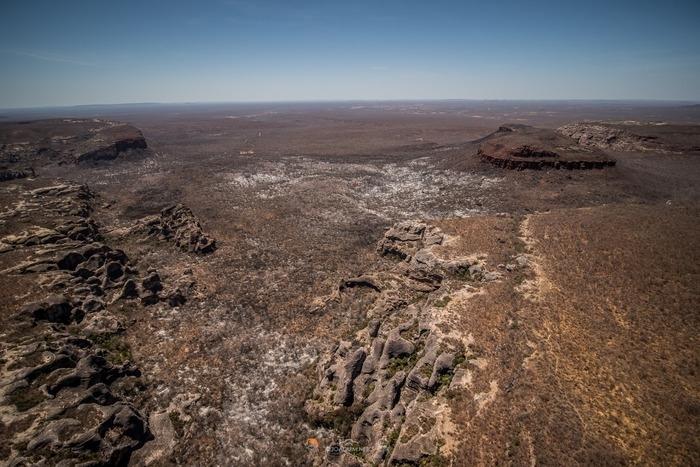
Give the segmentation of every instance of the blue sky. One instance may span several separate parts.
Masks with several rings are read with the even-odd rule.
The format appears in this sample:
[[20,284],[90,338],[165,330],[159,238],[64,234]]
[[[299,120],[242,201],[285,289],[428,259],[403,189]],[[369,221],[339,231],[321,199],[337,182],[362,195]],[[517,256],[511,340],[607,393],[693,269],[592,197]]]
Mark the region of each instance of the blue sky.
[[700,1],[597,1],[397,1],[275,1],[227,0],[194,2],[150,0],[130,1],[67,1],[3,0],[0,10],[0,107],[46,106],[101,103],[385,99],[655,99],[700,100]]

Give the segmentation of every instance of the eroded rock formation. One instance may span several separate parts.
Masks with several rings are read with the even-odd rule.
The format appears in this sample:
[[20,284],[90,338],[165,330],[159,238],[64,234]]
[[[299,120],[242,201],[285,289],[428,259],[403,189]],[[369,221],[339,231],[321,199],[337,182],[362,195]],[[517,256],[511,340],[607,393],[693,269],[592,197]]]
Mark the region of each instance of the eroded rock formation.
[[[121,337],[125,327],[120,309],[124,306],[150,305],[170,298],[156,271],[140,274],[124,252],[106,245],[98,227],[91,217],[95,195],[86,186],[71,184],[55,184],[21,191],[15,208],[1,213],[4,220],[11,219],[18,225],[32,223],[26,229],[0,238],[0,251],[6,264],[16,257],[15,265],[0,272],[5,288],[14,281],[18,284],[13,293],[25,296],[14,315],[5,317],[4,331],[0,339],[3,350],[0,375],[0,408],[3,439],[1,458],[10,465],[47,464],[122,465],[127,463],[132,452],[142,446],[151,436],[147,419],[134,403],[143,385],[138,368],[133,364],[129,348]],[[24,293],[19,287],[37,288],[34,294]]]
[[315,423],[333,430],[345,447],[326,451],[326,462],[352,463],[358,461],[353,452],[353,445],[360,450],[362,461],[372,466],[383,463],[416,465],[440,458],[440,446],[445,436],[440,418],[447,408],[443,397],[455,383],[454,376],[464,371],[463,366],[471,354],[463,340],[444,332],[439,312],[449,299],[450,284],[477,289],[483,282],[498,279],[501,273],[487,271],[483,260],[477,257],[444,258],[437,249],[450,240],[440,229],[421,222],[401,222],[388,230],[377,246],[379,254],[397,262],[388,271],[371,273],[342,282],[331,300],[342,301],[349,288],[365,288],[373,294],[366,313],[367,325],[352,339],[340,341],[332,352],[322,358],[318,366],[318,382],[311,400],[307,401],[306,411]]
[[606,150],[623,151],[643,151],[663,150],[660,141],[655,136],[647,136],[636,134],[628,126],[627,128],[601,122],[579,122],[562,126],[556,130],[558,133],[571,138],[584,147]]
[[172,242],[183,251],[199,254],[205,254],[212,253],[216,248],[216,241],[212,238],[203,232],[200,223],[189,208],[181,204],[177,204],[166,208],[161,211],[160,215],[150,217],[142,220],[142,223],[146,226],[148,235],[158,239]]

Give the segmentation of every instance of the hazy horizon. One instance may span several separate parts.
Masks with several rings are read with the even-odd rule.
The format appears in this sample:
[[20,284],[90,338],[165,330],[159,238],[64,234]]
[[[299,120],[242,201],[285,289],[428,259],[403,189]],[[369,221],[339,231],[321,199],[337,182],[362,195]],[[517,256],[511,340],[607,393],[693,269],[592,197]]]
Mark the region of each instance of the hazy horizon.
[[211,106],[242,105],[258,105],[331,104],[366,104],[435,103],[461,102],[466,103],[513,103],[534,104],[538,103],[547,104],[566,103],[595,104],[616,103],[650,105],[695,105],[700,104],[700,100],[678,99],[480,99],[458,98],[429,99],[408,98],[404,99],[399,98],[395,99],[321,99],[297,100],[293,99],[285,100],[215,101],[182,101],[160,102],[101,102],[77,104],[53,105],[41,105],[21,107],[0,107],[0,111],[23,111],[83,108],[118,107],[178,106]]
[[220,0],[198,4],[159,1],[107,4],[75,1],[58,3],[43,1],[9,2],[1,19],[0,108],[15,108],[153,103],[223,103],[447,100],[573,100],[700,101],[700,30],[697,26],[700,4],[691,1],[645,2],[622,0],[572,5],[546,0],[526,3],[507,1],[497,5],[480,2],[383,2],[379,5],[364,1],[347,3]]

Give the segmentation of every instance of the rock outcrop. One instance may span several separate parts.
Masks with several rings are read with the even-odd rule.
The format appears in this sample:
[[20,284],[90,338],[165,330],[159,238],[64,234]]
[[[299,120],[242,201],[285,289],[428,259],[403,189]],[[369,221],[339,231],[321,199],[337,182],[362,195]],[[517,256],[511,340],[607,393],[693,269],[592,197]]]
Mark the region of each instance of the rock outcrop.
[[700,138],[697,125],[685,125],[669,124],[662,122],[641,122],[633,121],[617,122],[586,121],[568,124],[558,128],[557,132],[576,141],[581,146],[594,149],[619,152],[691,153],[696,153],[700,151]]
[[330,301],[343,302],[350,286],[366,288],[373,294],[366,313],[367,326],[358,332],[354,339],[342,340],[317,366],[318,382],[311,399],[307,401],[305,408],[311,420],[319,426],[333,429],[338,440],[326,450],[326,462],[345,464],[358,463],[358,453],[364,464],[375,465],[385,463],[415,465],[438,459],[443,435],[436,415],[445,410],[444,395],[451,385],[452,378],[468,360],[470,351],[461,340],[445,334],[437,312],[449,299],[447,284],[457,284],[461,287],[477,287],[485,281],[498,279],[499,274],[486,272],[484,261],[476,257],[443,258],[438,248],[449,240],[440,229],[421,222],[409,221],[398,223],[386,232],[377,247],[380,255],[395,262],[388,271],[371,273],[342,282]]
[[576,170],[599,169],[615,165],[615,161],[601,151],[582,146],[575,141],[552,130],[535,128],[524,125],[503,125],[495,132],[481,140],[477,154],[482,160],[504,168],[521,170],[526,169],[561,169]]
[[34,176],[34,170],[30,168],[31,169],[20,170],[4,169],[0,169],[0,182],[29,177],[30,176]]
[[122,335],[124,331],[122,306],[145,306],[170,299],[156,271],[141,274],[123,251],[108,246],[91,216],[95,195],[86,186],[71,184],[54,184],[20,192],[17,209],[3,212],[4,218],[26,219],[38,224],[0,239],[0,252],[6,265],[10,258],[18,258],[15,265],[0,272],[3,285],[11,283],[36,284],[35,297],[17,308],[14,316],[4,316],[3,334],[0,339],[4,354],[0,364],[0,406],[3,440],[0,458],[9,465],[126,465],[133,451],[140,448],[151,436],[147,419],[134,402],[144,384]]
[[656,145],[653,138],[636,135],[624,129],[612,127],[601,122],[583,122],[579,123],[574,123],[557,128],[557,132],[573,139],[581,146],[606,150],[623,151],[645,151],[652,150]]
[[181,250],[201,255],[211,253],[216,249],[216,241],[212,238],[203,232],[202,228],[200,223],[189,208],[181,204],[177,204],[166,208],[161,211],[160,215],[150,217],[142,220],[142,222],[146,227],[148,236],[162,240],[173,242]]
[[52,164],[74,164],[95,163],[129,156],[146,154],[149,146],[140,130],[127,124],[108,120],[90,119],[54,119],[25,122],[3,123],[0,127],[0,163],[14,166],[31,164],[37,166]]

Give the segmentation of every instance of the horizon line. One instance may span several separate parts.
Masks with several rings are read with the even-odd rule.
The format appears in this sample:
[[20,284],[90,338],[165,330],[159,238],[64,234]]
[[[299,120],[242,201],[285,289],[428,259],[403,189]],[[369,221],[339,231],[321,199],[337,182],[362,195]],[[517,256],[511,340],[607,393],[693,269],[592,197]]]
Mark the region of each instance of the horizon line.
[[359,98],[355,99],[293,99],[271,100],[229,100],[175,101],[94,103],[78,104],[44,105],[13,107],[0,107],[0,111],[44,110],[49,109],[64,109],[94,107],[145,106],[189,105],[244,104],[293,104],[316,103],[353,103],[357,102],[368,103],[376,103],[391,102],[396,103],[407,102],[583,102],[658,103],[693,104],[700,104],[700,99],[672,99],[650,98],[512,98],[408,98],[386,99],[372,99]]

